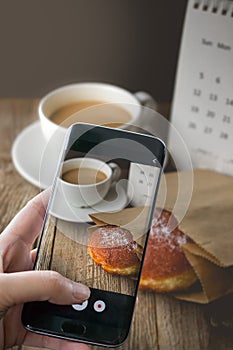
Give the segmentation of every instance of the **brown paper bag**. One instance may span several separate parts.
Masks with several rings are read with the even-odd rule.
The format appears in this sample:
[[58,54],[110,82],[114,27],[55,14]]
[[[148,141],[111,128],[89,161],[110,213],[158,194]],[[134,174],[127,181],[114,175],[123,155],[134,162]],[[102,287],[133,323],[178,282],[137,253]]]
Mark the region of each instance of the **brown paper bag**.
[[[233,292],[233,178],[208,170],[194,170],[194,176],[193,191],[191,201],[185,216],[179,224],[179,228],[188,236],[192,239],[193,243],[189,243],[183,246],[185,254],[197,275],[200,282],[199,288],[189,290],[184,293],[175,294],[177,298],[202,303],[207,303]],[[177,216],[173,210],[177,195],[178,173],[169,173],[165,175],[167,190],[167,194],[165,204],[165,209],[172,211]],[[182,212],[182,206],[187,204],[184,199],[183,203],[179,203],[178,211]],[[182,172],[182,179],[189,176],[190,172]],[[183,197],[185,200],[185,187]]]
[[[183,293],[174,294],[177,298],[189,301],[201,303],[208,303],[223,296],[233,292],[233,178],[229,177],[207,170],[194,170],[194,183],[191,201],[185,216],[180,223],[179,227],[185,234],[191,238],[192,242],[183,246],[184,252],[197,275],[200,283],[195,285]],[[148,217],[148,211],[141,207],[136,208],[128,208],[116,213],[99,213],[91,215],[92,220],[98,225],[102,225],[109,224],[122,226],[129,229],[139,243],[143,236],[141,231]],[[190,188],[184,186],[189,183],[185,178],[190,178],[190,172],[182,172],[182,196],[183,200],[178,205],[178,212],[173,212],[174,206],[176,202],[178,190],[178,173],[169,173],[165,175],[165,181],[167,188],[167,194],[164,207],[175,215],[179,221],[179,214],[184,211],[187,204],[185,191],[190,192]],[[159,195],[158,203],[164,202]],[[160,193],[164,194],[166,192],[162,187]]]

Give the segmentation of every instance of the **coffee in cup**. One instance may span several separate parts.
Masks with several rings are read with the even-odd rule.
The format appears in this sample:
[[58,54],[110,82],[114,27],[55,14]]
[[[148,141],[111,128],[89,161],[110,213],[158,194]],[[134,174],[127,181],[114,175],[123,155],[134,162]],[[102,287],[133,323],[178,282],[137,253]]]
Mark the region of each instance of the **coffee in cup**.
[[[68,127],[77,122],[87,123],[99,125],[103,125],[109,127],[118,128],[130,122],[132,118],[131,114],[124,108],[123,108],[117,104],[108,103],[107,101],[88,100],[86,101],[80,101],[73,103],[67,104],[54,111],[50,117],[51,121],[59,125],[62,124],[63,127]],[[99,106],[96,108],[93,106]]]
[[38,110],[43,134],[47,141],[51,140],[57,147],[62,145],[68,125],[69,126],[74,123],[81,122],[92,124],[103,125],[125,129],[130,125],[134,125],[138,123],[141,113],[141,104],[135,95],[124,89],[113,85],[101,83],[78,83],[65,86],[54,90],[42,98],[39,104]]
[[95,105],[102,104],[105,102],[103,101],[92,100],[88,100],[86,101],[78,101],[74,103],[66,104],[64,106],[60,107],[54,111],[50,117],[51,120],[55,123],[59,125],[66,121],[69,117],[78,112],[84,109],[91,107]]
[[106,163],[100,160],[86,157],[87,158],[75,158],[67,160],[63,163],[60,176],[58,180],[58,184],[65,200],[73,206],[76,207],[88,207],[98,203],[98,202],[102,201],[107,194],[112,184],[119,179],[121,171],[118,165],[114,163]]
[[88,185],[98,183],[105,180],[107,176],[103,171],[93,168],[87,168],[83,167],[81,168],[77,168],[71,169],[62,174],[62,179],[67,182],[72,184],[81,185]]

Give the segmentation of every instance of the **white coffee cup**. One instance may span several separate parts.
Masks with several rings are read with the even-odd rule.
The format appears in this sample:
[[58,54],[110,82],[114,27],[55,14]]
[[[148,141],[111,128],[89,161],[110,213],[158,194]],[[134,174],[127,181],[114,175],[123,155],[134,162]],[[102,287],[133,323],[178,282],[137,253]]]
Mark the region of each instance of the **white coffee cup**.
[[[60,176],[58,180],[58,185],[65,199],[70,204],[75,207],[88,207],[98,203],[102,201],[107,194],[112,184],[117,181],[120,175],[121,171],[118,165],[114,163],[106,163],[100,160],[92,158],[84,157],[86,158],[75,158],[66,160],[63,164]],[[96,173],[100,170],[105,176],[103,181],[87,184],[76,184],[68,182],[62,179],[62,175],[72,169],[83,168],[95,169]]]
[[[149,94],[142,92],[138,92],[134,94],[120,87],[103,83],[78,83],[64,86],[52,91],[42,98],[39,104],[38,111],[43,134],[47,142],[53,137],[53,143],[55,140],[57,145],[60,145],[64,139],[66,131],[66,128],[53,122],[50,117],[56,111],[60,108],[66,105],[82,101],[103,101],[110,104],[117,104],[128,112],[131,117],[130,121],[120,126],[120,128],[127,128],[128,125],[139,125],[139,121],[141,113],[141,106],[146,104],[148,101],[150,106],[156,103]],[[87,118],[87,123],[91,123],[88,120]]]

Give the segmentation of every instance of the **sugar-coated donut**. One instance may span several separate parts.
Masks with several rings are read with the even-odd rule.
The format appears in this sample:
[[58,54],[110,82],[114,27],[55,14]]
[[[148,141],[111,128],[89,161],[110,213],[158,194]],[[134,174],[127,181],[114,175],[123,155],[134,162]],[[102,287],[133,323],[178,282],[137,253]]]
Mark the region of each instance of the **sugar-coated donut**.
[[88,243],[88,251],[92,259],[98,264],[106,271],[110,273],[123,275],[128,276],[137,274],[139,272],[140,264],[140,260],[137,253],[137,250],[140,250],[140,246],[134,241],[131,233],[127,230],[118,226],[106,225],[98,228],[93,232],[91,237]]
[[191,286],[197,279],[197,278],[191,266],[186,258],[181,246],[188,242],[188,237],[176,227],[176,228],[170,231],[168,225],[169,219],[176,220],[170,212],[163,210],[159,218],[158,219],[154,218],[152,223],[145,258],[142,271],[140,283],[140,289],[166,292],[183,290]]

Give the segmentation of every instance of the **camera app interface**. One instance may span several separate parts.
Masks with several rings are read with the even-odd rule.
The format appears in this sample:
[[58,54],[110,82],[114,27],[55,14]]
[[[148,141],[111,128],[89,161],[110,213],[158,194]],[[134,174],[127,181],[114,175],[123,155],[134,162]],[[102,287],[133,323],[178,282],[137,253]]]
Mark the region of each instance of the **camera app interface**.
[[[149,224],[154,195],[156,191],[161,168],[153,153],[143,144],[127,137],[127,133],[122,137],[110,137],[94,136],[90,130],[82,134],[78,139],[70,140],[62,160],[54,188],[53,196],[44,229],[41,247],[36,264],[36,269],[52,269],[77,282],[81,282],[91,288],[91,298],[82,304],[72,306],[73,312],[79,315],[82,310],[88,310],[97,316],[109,310],[112,312],[110,318],[114,319],[114,310],[110,310],[110,303],[117,313],[121,307],[133,305],[147,236],[150,229]],[[116,301],[114,306],[114,297]]]

